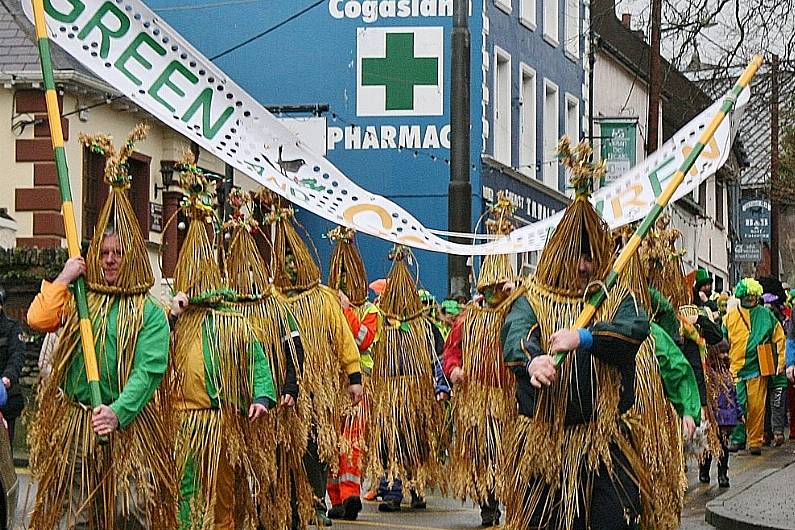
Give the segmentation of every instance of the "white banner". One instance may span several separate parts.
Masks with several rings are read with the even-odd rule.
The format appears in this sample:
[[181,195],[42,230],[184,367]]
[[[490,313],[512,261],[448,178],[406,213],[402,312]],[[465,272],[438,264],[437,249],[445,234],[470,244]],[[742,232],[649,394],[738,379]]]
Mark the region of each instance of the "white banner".
[[[461,255],[479,255],[524,252],[541,249],[563,213],[516,231],[507,239],[475,245],[455,244],[440,238],[400,206],[355,184],[322,156],[311,151],[296,136],[139,0],[45,0],[48,29],[51,39],[97,75],[155,117],[253,179],[297,205],[331,221],[385,240],[426,250]],[[611,226],[620,226],[643,217],[720,106],[718,102],[702,113],[655,153],[617,181],[593,195],[593,201]],[[734,134],[727,118],[674,197],[681,198],[721,167],[727,158]],[[32,8],[28,0],[22,2],[28,19],[33,20]],[[746,89],[738,103],[738,111],[749,98]]]

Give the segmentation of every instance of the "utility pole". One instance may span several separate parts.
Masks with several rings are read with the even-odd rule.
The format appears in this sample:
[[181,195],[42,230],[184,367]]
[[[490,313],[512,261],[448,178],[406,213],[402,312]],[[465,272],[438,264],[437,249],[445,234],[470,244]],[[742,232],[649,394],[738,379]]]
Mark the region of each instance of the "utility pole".
[[661,95],[661,59],[660,52],[662,0],[651,0],[651,45],[649,81],[648,124],[647,123],[648,132],[646,149],[647,156],[653,153],[657,149],[659,142],[659,111]]
[[771,191],[770,195],[771,207],[771,238],[770,242],[771,262],[771,276],[778,279],[780,274],[779,263],[779,224],[780,210],[777,189],[777,185],[779,177],[779,56],[775,54],[772,57],[771,80],[771,146],[770,177]]
[[[470,179],[470,53],[469,0],[453,0],[453,19],[451,61],[451,92],[450,104],[451,136],[450,181],[448,191],[448,226],[450,231],[467,233],[471,231],[471,213],[472,193]],[[450,293],[469,295],[469,276],[466,256],[448,255],[448,272]],[[466,244],[470,241],[452,237],[453,242]]]

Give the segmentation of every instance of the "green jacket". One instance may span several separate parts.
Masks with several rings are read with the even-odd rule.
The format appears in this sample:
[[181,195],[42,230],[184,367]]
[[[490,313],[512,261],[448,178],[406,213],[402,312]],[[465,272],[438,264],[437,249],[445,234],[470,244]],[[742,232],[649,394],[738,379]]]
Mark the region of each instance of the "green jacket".
[[652,334],[655,340],[655,353],[667,399],[671,402],[680,417],[685,416],[691,416],[697,425],[701,422],[701,408],[700,397],[694,372],[690,364],[671,336],[660,326],[653,322],[650,325]]
[[[141,329],[137,337],[132,371],[126,384],[120,389],[117,365],[118,314],[119,298],[113,300],[107,315],[107,327],[104,341],[100,344],[97,336],[97,356],[102,402],[110,407],[117,416],[120,428],[124,428],[132,422],[150,400],[158,387],[167,368],[169,345],[169,326],[163,309],[149,297],[145,303]],[[71,362],[62,385],[65,394],[78,402],[85,404],[91,404],[91,392],[86,377],[82,346],[78,343],[73,353]],[[98,315],[93,317],[95,334],[98,329]]]

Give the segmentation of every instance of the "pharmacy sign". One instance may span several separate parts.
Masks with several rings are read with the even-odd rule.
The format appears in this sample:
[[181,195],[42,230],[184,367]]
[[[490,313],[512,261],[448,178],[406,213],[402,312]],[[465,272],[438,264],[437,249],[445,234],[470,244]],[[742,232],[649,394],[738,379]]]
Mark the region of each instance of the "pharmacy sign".
[[444,71],[444,40],[442,27],[402,27],[372,28],[368,27],[357,29],[357,116],[441,116],[444,111],[443,83]]

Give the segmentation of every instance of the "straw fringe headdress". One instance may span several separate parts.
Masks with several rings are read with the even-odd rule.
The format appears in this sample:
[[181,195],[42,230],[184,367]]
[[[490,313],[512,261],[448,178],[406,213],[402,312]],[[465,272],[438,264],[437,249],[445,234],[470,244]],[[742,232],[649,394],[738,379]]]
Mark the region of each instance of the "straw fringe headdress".
[[364,263],[355,242],[355,232],[351,229],[340,226],[329,232],[328,236],[335,244],[330,261],[328,286],[333,289],[341,289],[348,297],[352,305],[358,307],[362,306],[367,300],[368,283]]
[[[218,471],[221,460],[237,475],[235,497],[243,503],[236,512],[236,528],[255,530],[258,520],[255,501],[262,485],[275,481],[275,461],[271,446],[252,451],[251,446],[264,446],[272,443],[264,426],[252,424],[245,415],[252,400],[255,334],[246,317],[223,302],[235,294],[225,288],[208,231],[216,221],[213,206],[215,198],[209,183],[189,158],[181,163],[181,185],[188,193],[181,206],[190,220],[188,231],[177,261],[174,278],[175,290],[185,292],[192,302],[177,321],[173,334],[172,349],[177,375],[176,383],[181,393],[185,393],[190,383],[184,376],[189,365],[197,362],[204,366],[205,356],[212,360],[214,371],[205,373],[215,394],[208,396],[208,405],[215,401],[215,408],[198,407],[187,402],[178,404],[181,422],[177,435],[175,453],[180,476],[192,476],[196,493],[190,503],[190,530],[208,530],[214,527],[214,508],[218,492]],[[204,387],[193,392],[207,392]]]
[[[130,425],[111,434],[108,445],[99,445],[91,424],[91,409],[66,397],[61,388],[80,345],[79,319],[73,299],[66,308],[64,326],[52,360],[53,370],[51,376],[40,383],[36,399],[37,404],[28,432],[32,473],[40,487],[31,518],[31,529],[46,530],[55,529],[62,518],[74,520],[79,514],[64,512],[74,494],[72,490],[77,476],[82,477],[82,488],[77,501],[90,525],[100,528],[117,528],[116,499],[126,499],[121,511],[123,516],[131,512],[132,484],[136,485],[135,493],[153,528],[175,528],[177,484],[173,452],[173,413],[165,378],[161,388]],[[120,152],[116,154],[109,136],[81,136],[80,140],[94,152],[108,156],[105,172],[105,183],[111,186],[109,195],[101,211],[87,257],[88,307],[93,321],[99,360],[103,358],[109,313],[114,303],[118,303],[116,344],[118,383],[122,389],[131,375],[138,335],[142,327],[145,308],[153,278],[141,232],[126,192],[130,185],[126,162],[136,142],[145,138],[147,127],[141,124],[134,129]],[[116,233],[124,256],[116,286],[109,286],[103,278],[99,249],[106,233]],[[96,511],[96,503],[106,508]]]
[[404,487],[412,487],[421,495],[427,485],[444,485],[441,467],[436,458],[437,431],[443,423],[443,411],[434,400],[434,377],[432,361],[434,354],[434,340],[430,322],[423,317],[423,309],[416,286],[405,264],[406,250],[398,246],[390,255],[393,262],[386,287],[381,297],[380,308],[385,318],[382,334],[375,347],[371,386],[371,411],[366,433],[370,452],[366,473],[373,481],[384,475],[390,483],[398,478],[404,479]]
[[[677,530],[680,525],[680,518],[687,482],[683,466],[683,443],[679,416],[666,397],[656,353],[657,342],[653,331],[641,346],[636,356],[635,403],[630,412],[637,417],[638,425],[633,432],[636,446],[641,457],[649,480],[650,488],[643,496],[644,509],[641,520],[641,527],[665,530]],[[636,300],[644,307],[648,314],[652,315],[652,305],[648,290],[649,260],[643,249],[632,257],[624,274],[624,278],[636,294]],[[620,229],[622,244],[626,243],[632,232],[628,229]],[[665,266],[670,267],[673,262],[666,261]]]
[[[464,379],[455,390],[453,400],[454,436],[450,454],[451,462],[449,466],[451,485],[455,495],[463,499],[469,497],[480,503],[486,502],[491,495],[504,489],[503,476],[499,469],[504,443],[504,429],[515,421],[517,413],[515,401],[513,376],[504,365],[500,335],[506,317],[514,301],[525,293],[520,287],[496,307],[482,307],[472,304],[465,311],[462,324],[462,345]],[[481,291],[486,287],[515,281],[516,277],[507,254],[485,257],[478,277],[477,288]],[[512,229],[510,219],[515,208],[504,195],[500,194],[496,204],[489,210],[493,218],[486,223],[492,234],[508,235]]]
[[273,244],[272,255],[272,269],[276,294],[291,311],[297,322],[304,351],[303,395],[311,399],[312,424],[315,428],[320,457],[335,473],[338,466],[340,450],[341,408],[350,407],[350,401],[343,393],[343,377],[337,350],[337,330],[347,327],[336,291],[320,284],[320,268],[293,225],[294,215],[292,208],[282,206],[282,199],[269,192],[261,192],[259,199],[269,210],[265,217]]
[[[641,461],[629,438],[619,428],[619,399],[620,377],[617,371],[594,357],[590,357],[597,396],[594,406],[594,419],[586,424],[566,427],[564,423],[570,388],[576,385],[576,355],[568,355],[558,368],[558,381],[538,394],[535,417],[531,418],[520,416],[507,436],[503,466],[507,486],[503,498],[507,508],[506,530],[526,530],[533,512],[546,514],[542,525],[551,525],[551,515],[556,514],[556,530],[570,528],[581,510],[583,495],[587,506],[590,502],[591,477],[604,465],[609,476],[614,477],[616,472],[610,452],[611,445],[616,444],[629,460],[630,468],[626,471],[640,483],[641,490],[648,490]],[[527,282],[527,298],[536,315],[541,334],[542,348],[546,351],[551,333],[573,325],[584,306],[583,291],[578,275],[577,263],[582,253],[590,253],[593,260],[593,278],[604,278],[612,263],[613,251],[612,239],[606,225],[588,200],[594,177],[598,177],[605,169],[602,165],[594,167],[589,161],[590,147],[582,143],[573,151],[565,137],[559,145],[559,155],[565,165],[573,174],[572,182],[577,194],[542,253],[536,273]],[[611,320],[622,301],[633,293],[626,281],[620,280],[596,313],[595,320]],[[623,422],[632,423],[628,416]]]
[[[238,294],[238,301],[231,304],[248,318],[269,361],[278,397],[282,395],[288,361],[295,367],[300,366],[295,345],[291,336],[290,313],[285,303],[275,296],[266,265],[256,245],[255,236],[259,231],[259,223],[242,210],[251,206],[251,196],[236,187],[230,194],[229,202],[233,209],[232,218],[225,224],[232,234],[225,262],[228,286]],[[276,475],[281,480],[264,482],[260,491],[259,504],[270,508],[260,511],[260,523],[266,528],[291,528],[292,524],[291,488],[284,487],[285,483],[294,483],[298,497],[299,515],[302,527],[308,525],[313,511],[314,496],[304,470],[302,460],[309,436],[311,411],[308,395],[304,389],[300,371],[295,369],[301,393],[295,407],[278,407],[274,412],[259,420],[260,445],[263,451],[273,454],[275,459]]]

